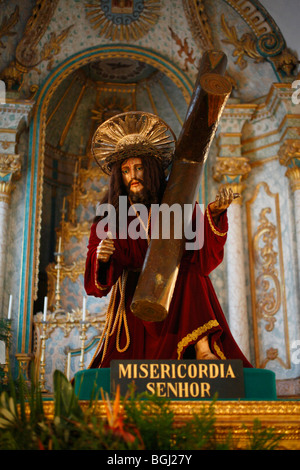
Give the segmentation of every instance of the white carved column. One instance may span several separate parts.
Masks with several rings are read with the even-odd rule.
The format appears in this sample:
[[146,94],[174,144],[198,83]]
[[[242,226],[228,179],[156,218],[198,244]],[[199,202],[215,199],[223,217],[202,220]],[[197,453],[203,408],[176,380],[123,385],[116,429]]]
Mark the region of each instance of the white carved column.
[[[230,328],[233,335],[246,357],[250,358],[248,317],[247,306],[246,281],[244,251],[242,220],[242,203],[240,198],[232,203],[228,211],[229,228],[228,235],[227,258],[228,289],[229,319]],[[243,191],[237,187],[232,189],[240,193]]]
[[234,193],[239,193],[241,197],[231,204],[228,210],[228,217],[229,227],[226,245],[227,265],[228,307],[229,327],[237,343],[246,357],[250,360],[249,335],[249,329],[247,305],[245,264],[242,215],[242,193],[244,186],[244,182],[248,175],[251,169],[247,158],[242,156],[242,144],[241,144],[243,125],[250,120],[256,108],[252,105],[241,105],[238,103],[233,103],[226,106],[219,126],[220,130],[217,140],[218,150],[218,156],[216,160],[213,177],[222,186],[227,186],[231,187]]
[[0,189],[0,304],[2,307],[3,303],[4,286],[5,266],[6,242],[6,232],[5,228],[7,227],[8,211],[8,199],[6,196],[7,192],[6,188],[3,188],[4,184],[1,184]]
[[[12,191],[15,186],[14,182],[20,176],[21,160],[17,150],[18,140],[22,128],[28,125],[30,114],[34,104],[33,102],[25,100],[20,100],[7,97],[0,104],[0,315],[5,315],[3,301],[8,299],[9,294],[17,294],[14,292],[4,292],[5,285],[4,278],[7,275],[5,266],[6,254],[8,250],[8,235],[7,231],[10,208],[10,199]],[[13,315],[17,304],[17,302],[13,302]],[[19,286],[16,286],[16,290],[19,291]]]
[[228,296],[229,320],[229,326],[232,334],[245,356],[250,359],[248,314],[247,307],[246,282],[243,233],[242,218],[242,192],[245,186],[242,182],[248,175],[250,167],[246,158],[240,157],[218,157],[214,177],[217,181],[222,182],[221,186],[230,187],[234,193],[239,193],[241,196],[232,203],[228,210],[228,221],[229,227],[226,244],[227,258],[227,274]]
[[21,167],[20,159],[19,155],[9,154],[0,154],[0,306],[3,306],[4,286],[4,282],[6,261],[7,239],[8,234],[7,232],[10,196],[14,186],[13,181],[19,176]]
[[298,277],[299,288],[300,286],[300,140],[296,139],[287,139],[284,143],[280,148],[279,153],[279,160],[282,165],[287,167],[286,175],[289,179],[292,192],[293,192],[294,198],[295,224],[296,235],[297,251]]

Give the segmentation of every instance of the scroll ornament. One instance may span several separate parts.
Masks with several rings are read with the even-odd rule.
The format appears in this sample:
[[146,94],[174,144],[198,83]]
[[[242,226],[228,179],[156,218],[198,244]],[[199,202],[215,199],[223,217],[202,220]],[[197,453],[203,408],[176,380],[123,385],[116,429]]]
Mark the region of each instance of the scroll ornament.
[[[265,208],[261,210],[259,221],[260,223],[254,236],[253,241],[256,265],[259,273],[256,279],[256,287],[258,291],[258,295],[256,307],[259,317],[263,319],[267,322],[265,329],[269,332],[273,330],[276,320],[275,316],[279,309],[281,304],[281,292],[280,283],[276,267],[277,259],[277,254],[274,249],[273,242],[276,238],[276,227],[267,219],[267,214],[271,212],[271,208]],[[263,244],[261,247],[261,240]]]
[[58,34],[54,32],[51,33],[49,41],[45,43],[40,53],[39,50],[39,44],[48,26],[56,8],[58,0],[50,2],[43,0],[38,0],[26,25],[23,36],[16,49],[15,57],[7,67],[2,72],[0,77],[6,84],[8,91],[15,88],[19,91],[23,83],[24,75],[33,70],[39,71],[36,67],[43,61],[49,60],[47,69],[50,70],[53,64],[53,57],[60,52],[60,45],[67,37],[72,26],[66,28]]
[[278,34],[274,31],[263,34],[257,38],[250,33],[244,33],[239,39],[235,27],[228,25],[223,14],[221,15],[221,26],[226,38],[222,40],[223,43],[235,45],[235,49],[232,56],[237,57],[236,63],[242,71],[247,67],[248,63],[245,57],[253,59],[255,63],[261,63],[265,61],[271,62],[275,69],[280,75],[282,78],[292,76],[297,68],[298,60],[297,58],[286,46],[283,36],[279,32]]

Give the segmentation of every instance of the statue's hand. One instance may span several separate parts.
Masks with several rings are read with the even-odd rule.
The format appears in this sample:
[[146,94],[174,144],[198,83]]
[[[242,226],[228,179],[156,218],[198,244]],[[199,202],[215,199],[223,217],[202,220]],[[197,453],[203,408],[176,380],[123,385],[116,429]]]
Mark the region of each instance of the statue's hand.
[[237,193],[233,193],[232,189],[224,187],[219,190],[215,200],[214,202],[210,204],[210,210],[213,218],[216,224],[221,213],[225,211],[230,205],[234,199],[235,199],[241,196]]
[[103,239],[99,244],[97,248],[97,259],[102,262],[108,262],[110,258],[115,250],[114,241],[110,239]]

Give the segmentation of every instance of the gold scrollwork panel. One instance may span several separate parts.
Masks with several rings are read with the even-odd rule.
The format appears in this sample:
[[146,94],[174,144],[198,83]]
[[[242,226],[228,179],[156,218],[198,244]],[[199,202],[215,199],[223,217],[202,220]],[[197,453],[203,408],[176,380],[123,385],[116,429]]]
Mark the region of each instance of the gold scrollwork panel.
[[[279,194],[271,192],[266,182],[261,182],[256,187],[252,198],[246,202],[249,257],[250,279],[254,338],[254,343],[256,367],[265,368],[269,361],[277,361],[281,367],[287,369],[291,367],[290,360],[287,309],[283,256],[279,198]],[[280,338],[280,348],[275,343],[279,336]]]
[[278,271],[276,267],[278,254],[274,249],[273,243],[277,236],[276,231],[276,226],[269,221],[267,216],[272,212],[270,207],[261,209],[259,217],[259,224],[253,236],[253,250],[256,266],[259,272],[255,280],[255,287],[257,292],[256,305],[256,309],[258,317],[266,321],[265,330],[273,331],[276,320],[276,315],[279,310],[281,303],[281,294],[280,283],[278,275]]

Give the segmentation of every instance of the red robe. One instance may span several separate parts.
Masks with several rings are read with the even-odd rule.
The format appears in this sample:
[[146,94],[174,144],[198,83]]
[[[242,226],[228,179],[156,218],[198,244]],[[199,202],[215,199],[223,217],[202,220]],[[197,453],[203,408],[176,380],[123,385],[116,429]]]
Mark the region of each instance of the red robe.
[[[141,359],[195,359],[195,343],[204,336],[208,335],[212,352],[221,359],[242,359],[244,367],[252,367],[241,351],[233,338],[209,277],[210,273],[222,262],[228,226],[226,211],[221,216],[217,227],[215,226],[208,207],[204,217],[204,246],[199,250],[185,251],[182,259],[174,292],[168,315],[163,321],[155,322],[144,321],[136,317],[130,310],[130,306],[138,279],[139,273],[142,267],[148,246],[146,239],[115,239],[115,250],[108,263],[102,263],[97,260],[96,249],[101,240],[96,236],[96,223],[92,224],[88,248],[85,275],[85,287],[87,294],[99,297],[106,296],[121,275],[124,269],[128,269],[128,275],[125,294],[126,316],[130,340],[129,347],[123,352],[118,352],[115,341],[119,341],[119,350],[125,349],[127,340],[125,327],[125,323],[122,324],[121,332],[118,340],[118,329],[116,328],[109,341],[102,363],[103,345],[94,356],[89,368],[110,367],[110,360]],[[117,305],[113,314],[116,314]],[[118,296],[116,304],[120,301]],[[195,210],[200,210],[198,205]]]

